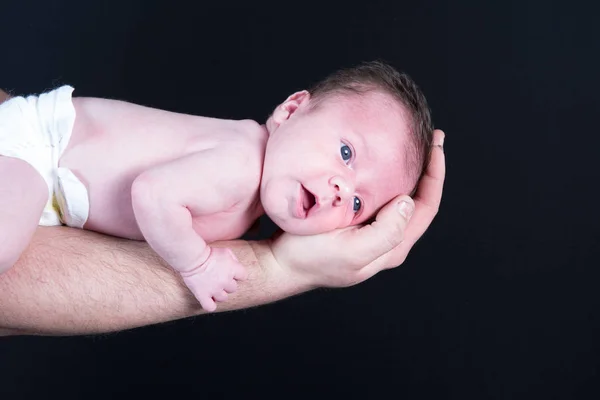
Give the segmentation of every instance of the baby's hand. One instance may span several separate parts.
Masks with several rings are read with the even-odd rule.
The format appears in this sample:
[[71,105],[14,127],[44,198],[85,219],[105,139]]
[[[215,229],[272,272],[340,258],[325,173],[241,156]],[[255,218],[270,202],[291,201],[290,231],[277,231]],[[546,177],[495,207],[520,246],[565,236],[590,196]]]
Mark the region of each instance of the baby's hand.
[[245,280],[247,276],[246,269],[237,259],[231,250],[224,248],[211,248],[211,253],[206,262],[199,267],[191,271],[185,272],[181,272],[184,282],[194,295],[201,305],[204,310],[211,312],[216,310],[216,302],[226,301],[229,293],[234,293],[237,289],[237,281]]

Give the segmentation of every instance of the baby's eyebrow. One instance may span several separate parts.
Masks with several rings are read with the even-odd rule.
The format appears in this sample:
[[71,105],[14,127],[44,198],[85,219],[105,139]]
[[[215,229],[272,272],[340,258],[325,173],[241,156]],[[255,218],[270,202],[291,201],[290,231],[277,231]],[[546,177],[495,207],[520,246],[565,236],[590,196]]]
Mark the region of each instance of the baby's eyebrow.
[[[365,157],[370,160],[370,155],[369,148],[363,134],[357,131],[353,131],[353,136],[357,138],[359,143],[359,148],[358,152],[360,152],[359,157],[363,158]],[[362,154],[362,153],[366,153],[367,154]]]

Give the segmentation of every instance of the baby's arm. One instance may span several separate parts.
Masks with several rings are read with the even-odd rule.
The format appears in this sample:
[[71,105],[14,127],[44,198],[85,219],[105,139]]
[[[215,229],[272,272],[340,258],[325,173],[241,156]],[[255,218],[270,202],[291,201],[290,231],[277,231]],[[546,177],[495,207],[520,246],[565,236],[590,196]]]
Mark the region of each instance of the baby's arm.
[[[228,293],[233,293],[237,288],[236,280],[245,279],[246,271],[228,248],[211,248],[193,227],[192,216],[208,215],[227,210],[235,204],[243,191],[238,190],[241,171],[235,168],[236,158],[232,154],[233,149],[212,149],[189,155],[145,171],[136,178],[132,186],[132,204],[138,225],[145,239],[155,252],[181,274],[186,284],[207,312],[216,310],[215,301],[226,301]],[[226,168],[218,168],[225,160],[230,162]]]

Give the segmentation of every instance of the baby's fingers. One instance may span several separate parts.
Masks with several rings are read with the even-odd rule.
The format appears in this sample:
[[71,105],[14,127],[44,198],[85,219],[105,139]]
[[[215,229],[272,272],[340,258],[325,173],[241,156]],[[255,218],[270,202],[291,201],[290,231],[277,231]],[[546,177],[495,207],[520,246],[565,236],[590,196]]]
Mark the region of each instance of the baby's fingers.
[[212,312],[216,310],[216,304],[214,300],[212,298],[206,297],[207,298],[200,299],[200,303],[203,309],[208,312]]
[[228,295],[225,290],[221,290],[221,291],[214,295],[213,294],[213,299],[220,302],[224,302],[227,301],[228,297]]
[[246,268],[242,265],[234,254],[231,250],[228,250],[232,257],[235,261],[233,264],[234,279],[241,281],[246,280],[248,276],[248,273]]
[[238,287],[237,281],[232,279],[232,280],[227,281],[223,286],[223,289],[228,293],[233,293],[237,291]]

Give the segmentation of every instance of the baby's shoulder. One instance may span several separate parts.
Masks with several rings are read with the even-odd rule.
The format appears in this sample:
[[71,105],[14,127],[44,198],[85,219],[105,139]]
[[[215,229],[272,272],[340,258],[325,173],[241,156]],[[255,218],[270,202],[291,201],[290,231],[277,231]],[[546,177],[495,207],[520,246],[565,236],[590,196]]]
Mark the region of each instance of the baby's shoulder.
[[267,139],[267,135],[262,131],[262,127],[256,122],[249,120],[239,121],[235,133],[219,143],[219,165],[214,167],[223,168],[224,173],[232,174],[236,176],[241,189],[256,190],[260,185],[262,170]]
[[240,138],[247,141],[247,145],[254,146],[258,149],[260,149],[264,152],[267,142],[269,134],[264,126],[253,120],[248,119],[246,120],[237,121],[237,133]]
[[238,122],[236,129],[235,138],[231,143],[233,148],[238,152],[238,156],[243,165],[248,169],[250,168],[262,170],[262,167],[268,136],[263,126],[252,120],[243,120]]

